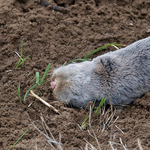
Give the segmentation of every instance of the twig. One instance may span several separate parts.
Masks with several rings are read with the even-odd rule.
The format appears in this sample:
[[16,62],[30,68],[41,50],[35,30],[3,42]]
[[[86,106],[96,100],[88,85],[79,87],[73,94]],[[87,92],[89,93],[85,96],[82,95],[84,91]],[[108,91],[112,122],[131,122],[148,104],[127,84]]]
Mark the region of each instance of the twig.
[[96,150],[96,148],[84,138],[85,142],[86,140],[86,145],[85,149],[89,150],[88,149],[88,145],[90,145],[92,150]]
[[31,102],[28,106],[28,109],[34,102],[35,101]]
[[[112,114],[107,118],[106,122],[103,127],[102,132],[105,130],[105,126],[109,125],[108,124],[108,122],[113,119],[114,115],[114,113],[110,113]],[[106,113],[107,113],[107,112],[106,111]],[[111,119],[111,118],[112,118],[112,119]]]
[[89,117],[89,126],[91,129],[91,106],[90,104],[90,108]]
[[[57,146],[57,150],[63,150],[63,148],[61,146],[62,142],[61,144],[61,134],[59,132],[59,141]],[[60,144],[59,145],[59,143],[60,143]]]
[[115,126],[116,128],[124,134],[125,134],[116,124]]
[[[43,128],[45,131],[45,132],[47,135],[48,137],[48,134],[46,130],[46,129],[49,131],[50,136],[51,134],[52,139],[49,139],[48,142],[49,144],[49,142],[55,144],[57,146],[57,150],[63,150],[61,146],[62,145],[61,140],[61,135],[59,132],[59,142],[57,142],[51,132],[44,119],[41,113],[40,119],[41,118],[43,126]],[[46,128],[45,130],[45,126]]]
[[118,120],[119,116],[118,115],[114,122],[109,126],[111,126]]
[[[54,141],[56,141],[50,130],[45,121],[42,115],[42,113],[40,117],[40,118],[44,124],[46,128],[49,132],[49,133]],[[48,134],[47,133],[47,135],[48,135]]]
[[93,129],[92,130],[93,133],[98,146],[99,150],[101,150],[100,145],[96,136]]
[[113,145],[111,141],[109,141],[110,146],[112,150],[114,150]]
[[23,60],[20,55],[15,51],[15,54],[20,58],[21,58],[22,62]]
[[[99,150],[101,150],[100,145],[93,129],[92,129],[93,135],[90,133],[89,129],[88,132],[91,137],[93,137],[96,140],[96,143],[97,143]],[[94,135],[94,136],[93,136]]]
[[142,148],[140,139],[138,138],[137,140],[139,149],[142,150],[144,149]]
[[80,145],[81,150],[83,150],[83,149]]
[[58,110],[48,103],[38,96],[31,90],[30,91],[30,92],[33,96],[39,100],[47,106],[57,113],[60,114]]
[[[51,140],[51,138],[41,131],[31,120],[28,114],[29,113],[26,113],[28,117],[28,118],[31,122],[32,126],[40,133],[42,134],[40,135],[42,135],[48,140],[46,141]],[[53,145],[51,144],[53,143],[48,142],[49,145],[54,149],[55,149]]]
[[[115,149],[114,149],[113,145],[117,145],[122,146],[122,144],[111,141],[109,141],[110,146],[112,150],[117,150]],[[127,149],[126,148],[126,150],[127,150]]]
[[35,149],[38,150],[37,145],[37,143],[35,143]]
[[120,142],[124,149],[127,150],[127,149],[124,145],[120,136],[119,140],[120,138]]
[[110,120],[108,124],[107,122],[107,126],[109,126],[113,119],[115,115],[115,111],[113,111],[110,117]]
[[81,131],[83,131],[83,130],[79,124],[77,124]]
[[[33,121],[31,121],[31,118],[29,117],[29,114],[27,112],[25,112],[26,113],[29,120],[31,122],[31,124],[38,132],[41,133],[41,135],[43,135],[46,138],[49,145],[51,146],[54,150],[56,150],[52,144],[52,142],[53,144],[58,145],[59,144],[60,145],[61,143],[57,142],[57,141],[53,141],[53,137],[52,138],[47,135],[48,135],[41,131],[34,123]],[[58,150],[62,150],[62,149],[58,149]],[[43,119],[43,118],[42,118]],[[42,120],[43,121],[43,120]]]
[[116,46],[112,44],[111,46],[115,47],[118,51],[120,49]]

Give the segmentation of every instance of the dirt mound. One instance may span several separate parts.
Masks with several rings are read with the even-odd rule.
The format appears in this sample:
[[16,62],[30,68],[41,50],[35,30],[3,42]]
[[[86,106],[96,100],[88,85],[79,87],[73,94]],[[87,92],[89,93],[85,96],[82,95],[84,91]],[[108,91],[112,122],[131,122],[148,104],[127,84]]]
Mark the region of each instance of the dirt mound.
[[[138,149],[138,139],[144,150],[150,149],[150,93],[145,94],[142,98],[137,99],[134,103],[125,108],[114,124],[112,122],[109,126],[105,121],[108,119],[106,114],[105,119],[93,116],[94,121],[91,129],[88,124],[81,131],[80,127],[88,111],[80,109],[70,108],[59,102],[54,100],[50,87],[50,75],[46,77],[48,82],[43,83],[34,90],[38,95],[57,108],[62,113],[58,115],[40,102],[28,96],[23,104],[19,102],[17,90],[17,86],[20,80],[21,86],[21,96],[23,100],[25,92],[35,83],[35,73],[38,71],[42,77],[48,64],[51,63],[50,73],[55,68],[65,63],[77,58],[81,58],[89,52],[101,46],[114,42],[127,45],[133,42],[146,37],[150,35],[150,13],[149,9],[150,3],[148,0],[120,0],[116,1],[108,0],[79,0],[73,1],[65,0],[61,1],[57,0],[47,0],[54,6],[60,5],[60,7],[65,7],[65,11],[55,11],[52,6],[45,7],[41,5],[40,0],[14,0],[10,1],[0,0],[0,56],[1,60],[0,71],[0,115],[0,149],[9,149],[28,128],[29,130],[13,149],[20,150],[31,150],[36,148],[45,150],[52,149],[46,138],[33,127],[33,123],[41,130],[45,133],[40,116],[42,115],[46,123],[58,143],[61,135],[61,145],[64,150],[72,150],[85,149],[87,141],[97,148],[99,142],[101,149],[111,149],[110,141],[117,142],[113,146],[118,149],[123,149],[121,142],[129,149]],[[23,39],[23,58],[30,56],[19,68],[15,68],[20,58],[14,52],[20,53],[21,42]],[[112,46],[97,53],[92,57],[95,57],[104,53],[115,50]],[[33,102],[31,106],[28,107],[31,102]],[[95,136],[98,140],[98,144],[95,138]],[[104,130],[101,129],[106,126]],[[89,132],[93,135],[92,137]]]

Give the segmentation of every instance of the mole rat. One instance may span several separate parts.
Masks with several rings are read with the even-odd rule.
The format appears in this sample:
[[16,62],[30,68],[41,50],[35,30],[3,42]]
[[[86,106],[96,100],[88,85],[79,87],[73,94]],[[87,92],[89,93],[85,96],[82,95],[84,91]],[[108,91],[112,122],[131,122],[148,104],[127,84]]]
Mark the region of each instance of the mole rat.
[[128,104],[133,101],[137,98],[141,97],[145,93],[150,91],[150,37],[143,39],[138,41],[124,48],[111,52],[102,55],[95,58],[91,61],[87,61],[79,63],[70,64],[66,66],[62,66],[58,68],[53,71],[52,80],[50,84],[53,90],[53,93],[57,99],[61,101],[66,102],[71,105],[76,107],[83,108],[91,101],[95,101],[95,98],[99,103],[104,96],[106,99],[105,103],[115,105],[124,105]]

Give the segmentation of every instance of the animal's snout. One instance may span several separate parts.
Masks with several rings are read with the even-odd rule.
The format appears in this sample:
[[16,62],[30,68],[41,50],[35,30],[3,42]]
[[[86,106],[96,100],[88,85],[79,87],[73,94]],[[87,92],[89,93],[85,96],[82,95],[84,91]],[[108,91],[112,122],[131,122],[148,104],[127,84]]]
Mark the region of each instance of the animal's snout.
[[54,90],[57,84],[56,81],[51,81],[50,84],[52,89]]

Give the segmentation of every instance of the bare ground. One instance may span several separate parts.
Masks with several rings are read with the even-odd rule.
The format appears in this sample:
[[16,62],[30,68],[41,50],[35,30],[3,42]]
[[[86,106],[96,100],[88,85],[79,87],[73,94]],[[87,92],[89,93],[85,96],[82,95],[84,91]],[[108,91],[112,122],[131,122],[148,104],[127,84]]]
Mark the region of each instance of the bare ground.
[[[77,0],[73,1],[69,0],[56,1],[48,0],[54,5],[60,5],[67,9],[61,12],[53,10],[51,6],[45,7],[41,5],[39,0],[14,0],[10,1],[0,0],[0,79],[0,149],[6,150],[10,148],[21,135],[28,129],[30,129],[15,146],[13,150],[35,150],[36,148],[43,150],[52,149],[44,137],[31,124],[31,122],[44,132],[40,116],[42,115],[54,138],[58,141],[61,134],[61,145],[64,150],[74,150],[85,149],[86,142],[85,139],[98,149],[98,145],[95,139],[87,131],[94,132],[102,149],[112,149],[109,141],[120,143],[112,146],[118,149],[123,149],[123,145],[120,145],[122,140],[127,149],[139,149],[138,140],[139,140],[144,150],[150,149],[150,93],[146,94],[124,109],[120,115],[118,120],[110,127],[106,126],[105,130],[102,132],[104,125],[104,120],[99,116],[93,116],[94,121],[91,129],[87,125],[82,131],[79,127],[86,115],[89,111],[67,107],[63,103],[54,100],[50,86],[50,74],[47,78],[46,82],[34,90],[41,97],[54,106],[61,112],[60,116],[37,100],[34,100],[32,97],[28,96],[25,102],[21,103],[19,101],[17,90],[18,83],[21,82],[21,94],[22,100],[25,93],[35,83],[35,72],[39,71],[41,76],[43,75],[48,63],[51,63],[50,73],[55,68],[65,63],[77,58],[81,58],[89,52],[101,46],[114,42],[127,45],[133,42],[146,37],[150,35],[150,4],[149,0],[94,0]],[[20,47],[23,39],[23,58],[29,55],[31,56],[17,69],[15,67],[18,62],[19,58],[14,52],[20,53]],[[113,50],[112,46],[92,56],[94,57]],[[33,103],[29,108],[28,106],[32,101]],[[105,119],[108,119],[106,114]],[[30,121],[28,115],[31,119]]]

